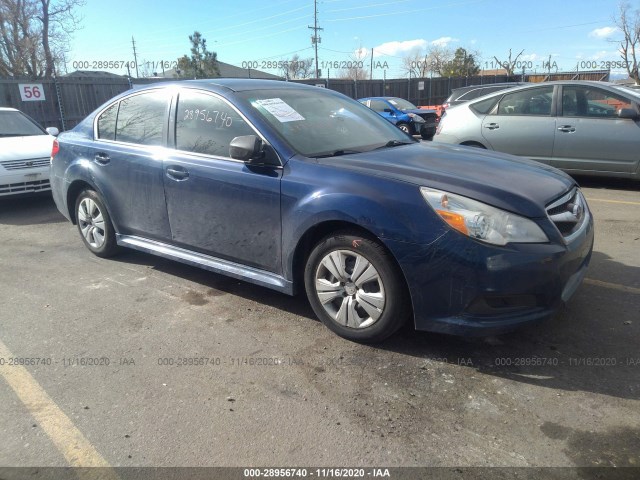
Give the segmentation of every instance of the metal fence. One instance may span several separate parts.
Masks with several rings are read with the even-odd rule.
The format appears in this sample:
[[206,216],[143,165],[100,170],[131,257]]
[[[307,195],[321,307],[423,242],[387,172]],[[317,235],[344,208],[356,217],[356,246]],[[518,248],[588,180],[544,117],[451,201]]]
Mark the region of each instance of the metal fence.
[[[71,129],[96,108],[114,96],[136,86],[165,80],[163,79],[137,79],[100,77],[90,78],[65,78],[32,80],[24,79],[0,79],[0,106],[16,108],[24,112],[46,127],[53,126],[62,131]],[[591,71],[560,73],[549,75],[530,75],[511,77],[500,75],[451,78],[446,77],[430,78],[383,79],[366,80],[324,79],[295,80],[296,82],[328,88],[342,93],[354,99],[373,96],[391,96],[404,98],[417,105],[439,105],[448,97],[452,89],[465,86],[512,81],[532,81],[536,82],[565,79],[596,80],[609,80],[609,71]],[[26,101],[22,98],[20,85],[35,84],[41,85],[42,91],[37,101]]]

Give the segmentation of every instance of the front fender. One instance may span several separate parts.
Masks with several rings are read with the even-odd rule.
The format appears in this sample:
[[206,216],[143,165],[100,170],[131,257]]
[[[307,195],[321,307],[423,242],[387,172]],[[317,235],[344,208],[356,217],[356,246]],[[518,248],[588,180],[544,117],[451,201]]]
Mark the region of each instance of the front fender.
[[[294,259],[297,246],[306,233],[320,224],[328,222],[339,222],[354,225],[369,231],[394,253],[398,244],[428,244],[446,229],[443,222],[436,220],[421,195],[418,187],[404,182],[337,168],[330,165],[321,165],[310,170],[308,163],[292,159],[289,166],[294,167],[284,175],[282,185],[283,265],[283,270],[286,278],[293,279]],[[318,175],[318,167],[323,172]]]

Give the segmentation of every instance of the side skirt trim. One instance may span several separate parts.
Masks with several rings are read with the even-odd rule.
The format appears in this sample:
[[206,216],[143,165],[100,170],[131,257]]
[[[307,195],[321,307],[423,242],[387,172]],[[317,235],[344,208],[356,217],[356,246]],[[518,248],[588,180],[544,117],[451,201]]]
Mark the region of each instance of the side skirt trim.
[[116,238],[118,245],[130,248],[201,268],[220,274],[232,277],[275,290],[286,294],[293,295],[293,283],[281,276],[273,273],[189,250],[160,242],[136,236],[116,234]]

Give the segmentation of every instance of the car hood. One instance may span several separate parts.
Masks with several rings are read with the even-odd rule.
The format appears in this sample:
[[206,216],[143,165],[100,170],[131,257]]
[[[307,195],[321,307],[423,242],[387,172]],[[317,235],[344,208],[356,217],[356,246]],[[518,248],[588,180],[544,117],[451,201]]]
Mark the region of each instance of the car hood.
[[0,138],[0,161],[11,160],[32,159],[50,157],[53,143],[54,137],[50,135],[39,135],[35,136],[28,136]]
[[496,152],[476,148],[435,144],[417,143],[405,146],[392,147],[353,155],[319,159],[321,163],[330,164],[371,174],[389,177],[412,184],[440,189],[472,198],[505,210],[533,218],[546,216],[545,206],[572,188],[576,183],[570,176],[556,169],[534,161]]

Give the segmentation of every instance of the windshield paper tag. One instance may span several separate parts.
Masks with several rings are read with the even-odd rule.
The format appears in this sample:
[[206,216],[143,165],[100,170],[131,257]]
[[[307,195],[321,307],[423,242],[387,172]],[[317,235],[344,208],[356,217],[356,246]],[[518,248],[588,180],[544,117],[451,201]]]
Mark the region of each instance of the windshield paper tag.
[[275,117],[279,121],[283,123],[287,122],[304,120],[306,119],[302,116],[289,105],[279,98],[271,98],[273,99],[256,100],[255,103],[262,107]]

